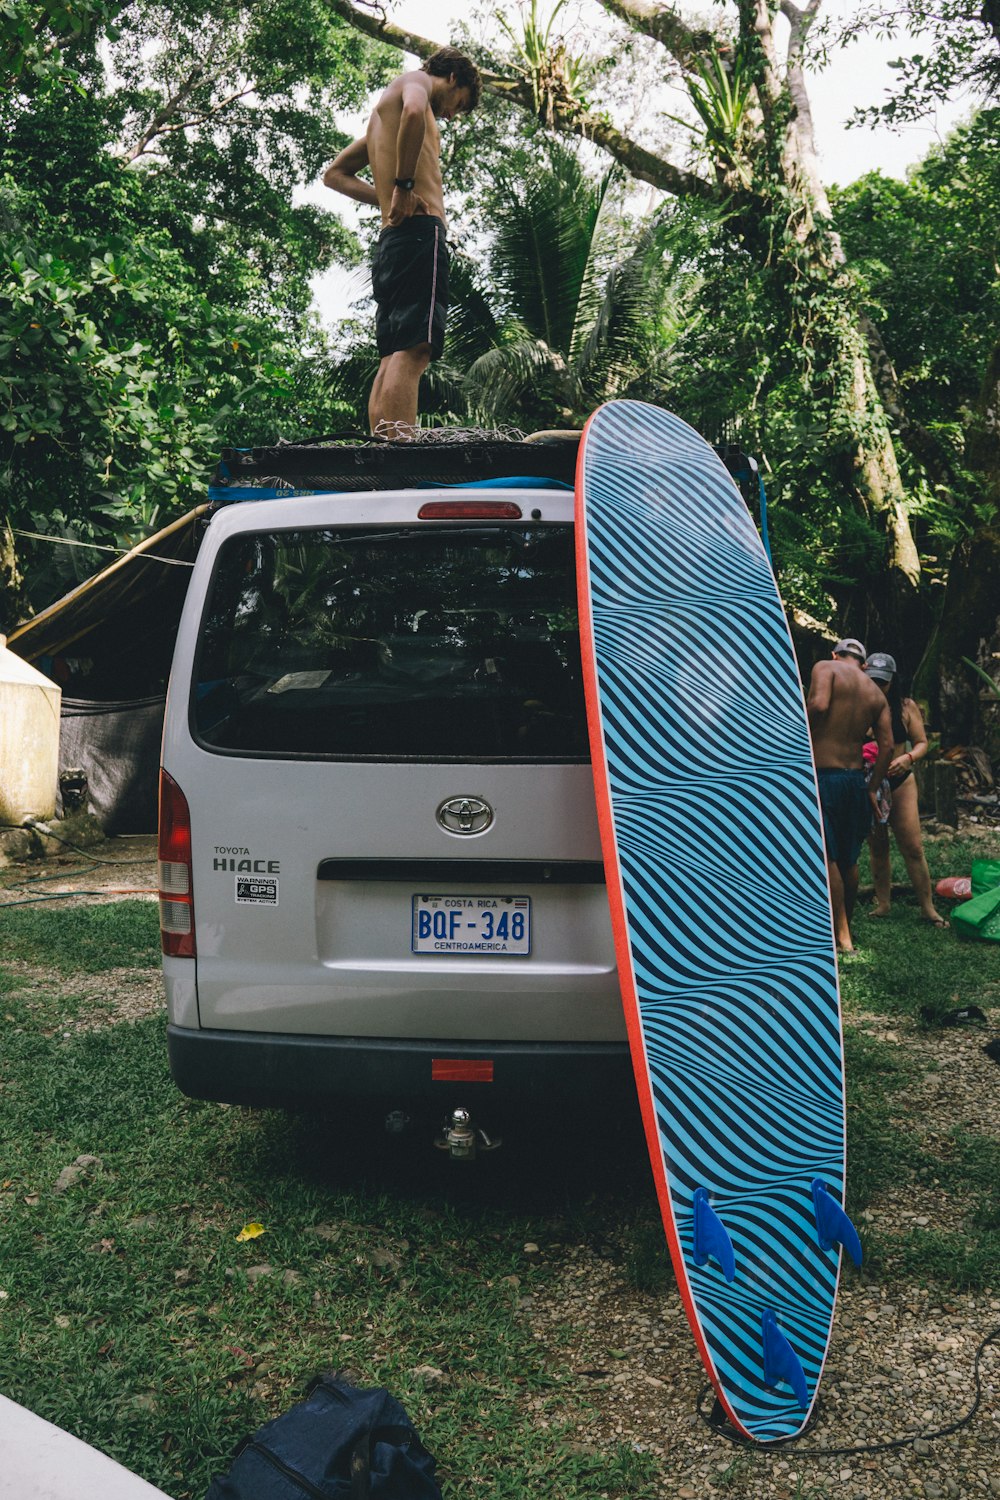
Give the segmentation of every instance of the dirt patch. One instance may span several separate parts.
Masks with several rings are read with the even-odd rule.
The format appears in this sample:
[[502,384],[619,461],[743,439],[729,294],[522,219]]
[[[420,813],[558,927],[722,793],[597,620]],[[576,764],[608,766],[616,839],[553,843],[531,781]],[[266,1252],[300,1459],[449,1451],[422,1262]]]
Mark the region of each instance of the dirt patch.
[[[165,998],[162,975],[159,969],[111,968],[97,975],[81,974],[66,976],[49,969],[16,960],[5,960],[4,971],[15,980],[17,992],[29,1009],[53,1010],[53,1000],[72,999],[80,1008],[77,1015],[61,1017],[57,1025],[43,1029],[43,1034],[65,1033],[89,1031],[124,1022],[133,1022],[151,1015],[165,1013]],[[31,999],[33,991],[39,993],[37,1003]]]
[[837,1493],[854,1500],[895,1500],[913,1496],[1000,1494],[994,1478],[1000,1426],[995,1397],[1000,1381],[1000,1358],[994,1349],[983,1360],[984,1404],[974,1424],[957,1435],[895,1452],[821,1456],[820,1448],[848,1448],[913,1436],[949,1424],[968,1410],[974,1394],[973,1363],[978,1342],[1000,1323],[1000,1299],[971,1296],[953,1297],[944,1305],[925,1289],[880,1289],[851,1274],[842,1289],[816,1426],[797,1447],[767,1453],[733,1446],[714,1434],[698,1416],[698,1401],[707,1413],[712,1404],[679,1299],[674,1291],[664,1298],[635,1291],[623,1277],[620,1265],[583,1247],[570,1249],[549,1287],[523,1308],[536,1337],[554,1363],[569,1362],[584,1407],[574,1440],[596,1450],[621,1442],[656,1454],[664,1468],[663,1497],[697,1500],[714,1493],[780,1500]]
[[42,906],[58,903],[59,909],[121,899],[157,900],[157,835],[129,835],[107,840],[100,844],[78,849],[65,848],[57,855],[43,860],[5,866],[0,874],[0,901],[3,905],[21,902]]

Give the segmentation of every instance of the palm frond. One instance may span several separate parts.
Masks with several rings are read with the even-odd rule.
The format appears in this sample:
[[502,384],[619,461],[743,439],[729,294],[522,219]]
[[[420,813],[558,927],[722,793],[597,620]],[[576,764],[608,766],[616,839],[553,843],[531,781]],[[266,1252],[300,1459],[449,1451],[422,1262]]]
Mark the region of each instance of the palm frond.
[[527,329],[510,329],[506,342],[487,351],[475,361],[466,374],[464,385],[470,407],[492,419],[498,419],[509,414],[532,388],[555,387],[555,395],[565,403],[567,397],[576,396],[578,383],[562,355],[531,335]]

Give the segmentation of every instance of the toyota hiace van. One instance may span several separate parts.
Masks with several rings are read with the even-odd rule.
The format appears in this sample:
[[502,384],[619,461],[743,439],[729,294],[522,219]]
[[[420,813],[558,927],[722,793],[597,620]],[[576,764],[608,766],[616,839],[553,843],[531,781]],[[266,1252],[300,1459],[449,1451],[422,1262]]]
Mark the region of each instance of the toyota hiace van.
[[199,1098],[258,1104],[315,1104],[364,1100],[404,1110],[431,1103],[438,1114],[482,1101],[604,1096],[631,1076],[617,981],[589,761],[577,627],[571,487],[537,473],[542,445],[513,444],[500,476],[481,488],[460,448],[434,457],[444,481],[422,488],[360,469],[350,490],[331,478],[328,491],[220,505],[200,547],[179,629],[168,695],[162,756],[159,869],[170,1066],[180,1089]]

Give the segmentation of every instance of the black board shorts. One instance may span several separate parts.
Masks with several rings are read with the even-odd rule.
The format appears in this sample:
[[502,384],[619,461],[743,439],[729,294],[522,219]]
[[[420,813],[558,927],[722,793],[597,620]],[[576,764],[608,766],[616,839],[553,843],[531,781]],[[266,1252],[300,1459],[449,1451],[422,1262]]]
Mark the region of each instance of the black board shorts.
[[376,245],[372,269],[373,290],[376,302],[376,334],[379,353],[381,357],[429,343],[432,358],[439,358],[443,348],[448,300],[448,255],[445,226],[440,217],[415,214],[397,226],[385,226]]

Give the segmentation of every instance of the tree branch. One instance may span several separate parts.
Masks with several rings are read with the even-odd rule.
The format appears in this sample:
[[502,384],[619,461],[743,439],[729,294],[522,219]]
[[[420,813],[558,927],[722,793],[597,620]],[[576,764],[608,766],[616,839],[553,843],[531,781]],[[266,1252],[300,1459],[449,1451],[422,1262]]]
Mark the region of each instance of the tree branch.
[[150,143],[177,113],[195,89],[204,80],[204,69],[199,63],[192,70],[186,79],[172,96],[163,104],[137,142],[125,155],[123,159],[126,164],[130,164],[147,150]]
[[169,124],[170,116],[163,111],[159,112],[155,120],[124,159],[125,165],[131,165],[140,155],[149,153],[152,142],[162,135],[173,133],[197,126],[218,115],[231,104],[255,92],[256,84],[250,85],[231,94],[201,113]]
[[600,0],[602,7],[610,14],[624,21],[634,30],[642,32],[660,43],[685,68],[690,68],[701,58],[712,54],[717,50],[719,39],[716,33],[709,29],[692,27],[670,7],[650,0]]
[[[592,141],[624,166],[632,176],[674,196],[697,198],[707,202],[722,202],[722,195],[716,185],[694,173],[679,168],[618,131],[605,117],[590,113],[570,100],[554,99],[552,103],[552,124],[561,132]],[[425,58],[437,50],[440,44],[360,9],[349,0],[328,0],[330,9],[355,28],[390,46]],[[483,85],[488,92],[534,116],[536,112],[534,97],[528,80],[503,76],[485,68],[480,68]]]

